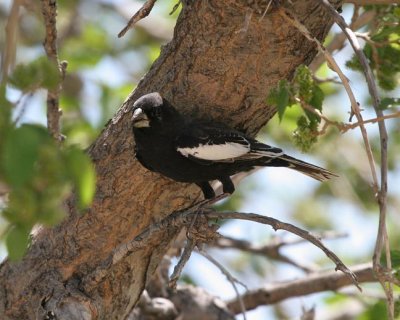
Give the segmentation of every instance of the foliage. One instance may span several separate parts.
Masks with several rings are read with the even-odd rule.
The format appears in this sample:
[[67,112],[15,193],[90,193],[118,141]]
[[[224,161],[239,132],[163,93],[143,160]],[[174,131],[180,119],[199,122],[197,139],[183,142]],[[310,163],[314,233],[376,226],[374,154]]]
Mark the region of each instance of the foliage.
[[[66,78],[62,81],[57,67],[42,54],[43,19],[35,13],[40,11],[40,2],[35,3],[26,14],[30,19],[28,24],[21,24],[19,51],[30,52],[16,66],[5,83],[0,86],[0,186],[4,186],[8,191],[8,199],[4,208],[0,198],[1,218],[8,224],[0,226],[0,234],[5,241],[9,258],[14,260],[22,257],[28,245],[31,229],[37,224],[52,226],[61,222],[65,215],[64,204],[74,193],[78,206],[82,210],[90,205],[95,191],[95,172],[89,157],[81,150],[90,144],[98,134],[102,127],[133,88],[135,84],[118,81],[114,84],[90,75],[89,68],[93,71],[107,60],[117,61],[127,59],[126,55],[130,53],[132,42],[116,43],[115,33],[110,33],[109,29],[115,22],[110,14],[114,9],[97,3],[91,4],[92,10],[109,15],[107,22],[92,16],[83,25],[78,9],[79,1],[59,1],[59,58],[68,62]],[[25,116],[35,104],[33,98],[40,98],[42,111],[46,109],[43,89],[56,89],[61,81],[63,86],[60,102],[63,111],[62,122],[62,132],[66,137],[66,141],[60,146],[51,139],[45,127],[37,124],[26,123]],[[139,30],[141,41],[134,44],[155,56],[158,49],[154,40],[150,41],[146,33]],[[127,68],[122,69],[132,77],[144,71]],[[151,62],[144,59],[143,69]],[[99,92],[97,101],[93,92]],[[40,114],[35,114],[33,118],[41,118]],[[0,11],[5,9],[0,5]],[[62,19],[69,16],[69,20]]]
[[[59,146],[48,133],[46,128],[40,125],[32,124],[16,124],[12,119],[13,104],[6,98],[6,85],[1,88],[2,113],[0,131],[2,138],[0,142],[0,181],[8,188],[8,198],[7,205],[0,214],[8,221],[8,226],[4,233],[5,241],[10,259],[14,260],[22,257],[29,243],[29,235],[35,224],[42,224],[48,226],[52,226],[60,222],[66,214],[62,204],[74,189],[77,197],[78,206],[82,209],[90,205],[94,194],[95,182],[95,173],[89,157],[77,147],[72,145]],[[60,81],[57,68],[44,57],[40,57],[30,63],[17,65],[14,71],[9,78],[9,85],[20,90],[21,94],[31,93],[41,88],[54,89]]]
[[[379,85],[382,89],[390,91],[396,89],[398,82],[398,75],[400,71],[400,27],[398,23],[400,16],[400,8],[395,5],[390,6],[381,6],[374,8],[370,8],[370,10],[377,10],[378,15],[374,21],[374,25],[371,29],[370,35],[365,37],[366,43],[363,50],[370,63],[371,68],[375,72]],[[347,67],[358,71],[362,71],[362,68],[357,58],[354,55],[353,58],[346,63]]]
[[298,147],[303,151],[307,151],[317,142],[318,136],[318,126],[321,119],[313,110],[321,111],[324,98],[324,91],[315,83],[311,72],[305,65],[300,65],[297,70],[294,79],[290,84],[285,80],[281,80],[276,88],[271,89],[266,100],[268,104],[276,106],[280,121],[282,121],[288,107],[302,107],[304,114],[298,117],[297,126],[293,133],[294,143]]

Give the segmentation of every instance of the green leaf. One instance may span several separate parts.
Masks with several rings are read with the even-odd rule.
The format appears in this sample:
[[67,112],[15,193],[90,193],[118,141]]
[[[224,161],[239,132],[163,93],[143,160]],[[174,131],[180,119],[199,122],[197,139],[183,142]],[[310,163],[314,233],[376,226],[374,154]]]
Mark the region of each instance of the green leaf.
[[36,193],[32,188],[28,187],[23,187],[16,189],[12,189],[9,196],[8,206],[6,210],[2,212],[3,216],[11,223],[27,226],[33,225],[37,222],[35,217],[38,209],[39,200]]
[[279,119],[281,121],[285,112],[285,111],[289,104],[290,96],[289,86],[287,81],[285,80],[281,80],[276,88],[273,88],[270,92],[267,98],[267,103],[273,105],[275,105],[277,108]]
[[94,167],[90,159],[84,152],[79,149],[75,147],[70,147],[66,152],[65,157],[67,170],[73,181],[76,189],[78,193],[79,201],[79,207],[84,208],[90,205],[92,201],[94,195],[96,183],[96,177]]
[[3,140],[7,133],[11,128],[12,127],[11,116],[12,105],[8,100],[6,96],[6,88],[4,84],[0,86],[0,137],[2,137],[2,139],[0,139],[0,148],[3,142]]
[[394,105],[400,105],[400,98],[392,98],[386,97],[381,100],[379,107],[382,109],[386,109],[392,107]]
[[312,89],[312,96],[310,102],[309,100],[309,104],[315,108],[315,109],[322,110],[323,100],[324,102],[325,95],[321,88],[317,85],[314,85]]
[[298,126],[294,132],[293,135],[295,145],[299,148],[304,152],[309,151],[314,144],[318,141],[318,133],[317,129],[318,123],[316,122],[310,121],[309,122],[305,116],[301,116],[298,120],[297,124]]
[[57,88],[60,81],[60,74],[57,66],[53,62],[48,60],[47,57],[41,57],[28,64],[21,64],[17,65],[9,80],[11,84],[22,91],[27,92],[34,91],[40,88],[45,88],[51,90]]
[[29,229],[19,226],[14,226],[7,235],[6,240],[6,246],[8,251],[8,255],[9,259],[13,261],[20,260],[24,255],[27,249],[29,242]]
[[357,319],[360,320],[370,320],[383,319],[383,315],[386,315],[387,313],[385,302],[381,301],[378,302],[372,305],[361,314]]
[[308,67],[304,65],[300,65],[296,70],[296,74],[293,81],[293,84],[296,89],[296,95],[302,100],[309,104],[311,99],[312,99],[313,93],[313,87],[315,86],[313,78],[311,72],[308,68]]
[[68,70],[71,72],[77,71],[81,69],[85,66],[92,66],[98,63],[104,56],[104,52],[109,52],[115,49],[111,45],[107,36],[105,36],[105,31],[98,25],[88,23],[83,26],[82,32],[80,32],[78,37],[70,37],[60,49],[60,56],[67,60],[69,64]]
[[[390,250],[390,252],[392,268],[395,269],[399,270],[400,268],[400,250],[394,249],[395,250]],[[386,254],[382,254],[381,259],[381,264],[385,266],[387,265],[386,260]]]
[[400,267],[400,250],[392,250],[390,251],[391,253],[392,267],[395,269],[399,269]]
[[9,134],[6,138],[2,155],[2,164],[4,172],[4,176],[6,180],[11,186],[18,187],[22,185],[32,177],[34,173],[34,166],[38,156],[39,148],[44,144],[46,139],[49,139],[46,129],[43,127],[32,125],[24,125],[9,133]]
[[[311,91],[312,96],[309,102],[310,107],[314,107],[313,108],[321,111],[323,102],[325,96],[322,90],[319,86],[315,85],[314,85]],[[316,123],[320,123],[321,119],[319,116],[314,113],[307,110],[305,110],[307,117],[310,121],[311,122]]]

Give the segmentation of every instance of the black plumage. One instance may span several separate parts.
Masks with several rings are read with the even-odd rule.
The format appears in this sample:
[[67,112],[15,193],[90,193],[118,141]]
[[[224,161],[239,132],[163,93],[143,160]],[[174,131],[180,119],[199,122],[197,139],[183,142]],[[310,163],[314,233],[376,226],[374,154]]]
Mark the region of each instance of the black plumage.
[[178,112],[171,104],[158,93],[154,92],[143,96],[134,103],[132,121],[135,144],[136,157],[143,166],[149,170],[160,173],[176,181],[194,183],[200,187],[206,199],[215,198],[215,193],[209,182],[213,180],[219,180],[222,184],[224,193],[234,193],[234,186],[230,177],[235,174],[244,171],[248,171],[260,166],[279,167],[287,167],[300,172],[320,181],[326,180],[336,175],[327,170],[286,155],[281,149],[267,145],[247,136],[243,133],[220,123],[185,117]]

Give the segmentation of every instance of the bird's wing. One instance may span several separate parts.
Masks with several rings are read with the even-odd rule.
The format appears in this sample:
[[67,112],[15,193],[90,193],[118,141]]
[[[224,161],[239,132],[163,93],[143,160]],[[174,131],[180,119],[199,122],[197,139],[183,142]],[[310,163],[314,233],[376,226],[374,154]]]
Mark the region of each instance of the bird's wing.
[[176,139],[176,150],[184,156],[194,160],[198,160],[204,162],[230,162],[248,160],[264,157],[276,158],[284,154],[281,149],[272,147],[264,144],[246,136],[239,131],[217,124],[198,123],[189,125],[180,136]]

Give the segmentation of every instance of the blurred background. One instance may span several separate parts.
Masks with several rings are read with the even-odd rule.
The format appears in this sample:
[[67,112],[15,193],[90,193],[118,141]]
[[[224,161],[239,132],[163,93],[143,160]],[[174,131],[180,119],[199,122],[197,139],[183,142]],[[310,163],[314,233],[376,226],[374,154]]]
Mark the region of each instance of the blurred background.
[[[258,139],[269,144],[279,146],[291,155],[329,169],[341,176],[328,182],[321,183],[289,170],[277,168],[259,170],[241,183],[234,195],[216,207],[268,215],[296,225],[327,238],[323,242],[349,266],[371,261],[378,227],[378,207],[371,187],[372,179],[360,131],[356,128],[343,134],[335,127],[329,127],[307,153],[301,153],[294,138],[298,117],[304,112],[298,107],[287,108],[282,121],[275,116],[259,134]],[[170,41],[180,8],[170,15],[176,1],[158,1],[149,16],[141,21],[122,38],[116,36],[132,15],[143,5],[143,1],[121,0],[60,0],[58,17],[59,59],[69,62],[60,102],[62,110],[62,132],[66,137],[66,144],[78,144],[82,149],[89,146],[159,55],[160,47]],[[290,242],[279,251],[296,264],[278,261],[268,257],[234,249],[209,248],[209,253],[251,290],[265,284],[305,277],[305,272],[298,266],[318,270],[333,270],[335,266],[320,250],[308,243],[302,242],[290,244],[296,237],[285,232],[277,232],[266,226],[244,221],[223,222],[221,234],[259,246],[282,240]],[[272,306],[260,307],[248,313],[248,319],[299,319],[304,311],[315,307],[316,319],[381,319],[385,312],[384,294],[378,285],[363,284],[364,295],[360,297],[355,287],[349,287],[336,293],[329,292],[291,299]],[[389,169],[388,229],[392,253],[399,252],[400,229],[400,124],[398,119],[389,119],[387,123],[389,134]],[[25,0],[20,14],[16,56],[16,64],[27,64],[45,55],[42,45],[44,30],[39,1]],[[235,292],[231,284],[219,270],[202,256],[193,254],[185,269],[181,281],[195,284],[224,299],[235,298]],[[27,93],[11,85],[6,85],[6,98],[16,106],[11,114],[17,124],[32,123],[46,125],[46,90],[37,90]],[[344,71],[363,110],[364,119],[375,118],[363,75],[345,66],[354,54],[347,43],[342,50],[333,52],[335,58]],[[320,83],[325,95],[322,112],[330,119],[347,123],[349,119],[350,102],[341,85],[329,81]],[[366,124],[375,157],[379,159],[379,138],[376,124]],[[4,31],[13,1],[3,0],[0,4],[0,29]],[[382,97],[400,97],[397,72],[392,86],[380,88]],[[336,76],[324,63],[317,70],[318,79],[328,79]],[[348,4],[343,6],[343,16],[350,22],[355,6]],[[8,221],[0,214],[0,233],[6,232]],[[3,241],[0,245],[0,256],[3,260],[8,253]],[[340,29],[333,27],[327,41],[331,41]],[[5,49],[5,32],[0,32],[0,46]],[[385,112],[390,113],[398,111],[398,106],[392,106]],[[0,201],[0,209],[5,209],[5,203]],[[246,290],[239,286],[241,293]]]

